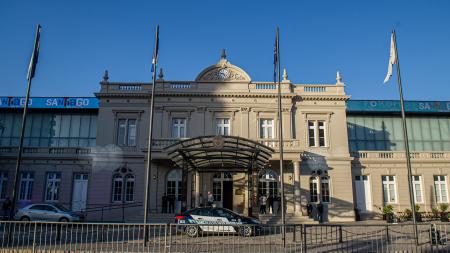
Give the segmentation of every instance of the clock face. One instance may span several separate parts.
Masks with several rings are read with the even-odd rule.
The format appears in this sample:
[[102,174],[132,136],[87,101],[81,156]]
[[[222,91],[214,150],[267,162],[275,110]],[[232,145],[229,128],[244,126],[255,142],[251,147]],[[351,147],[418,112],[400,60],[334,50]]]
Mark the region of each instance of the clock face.
[[223,68],[218,71],[218,75],[219,79],[225,80],[224,79],[228,78],[230,73],[229,72],[226,68]]

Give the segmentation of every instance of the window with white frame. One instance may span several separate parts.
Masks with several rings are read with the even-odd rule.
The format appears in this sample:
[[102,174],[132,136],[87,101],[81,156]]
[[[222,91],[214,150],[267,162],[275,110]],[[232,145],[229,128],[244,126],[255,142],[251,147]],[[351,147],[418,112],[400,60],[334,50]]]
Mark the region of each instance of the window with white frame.
[[136,146],[136,119],[119,119],[118,121],[117,134],[117,144],[120,146]]
[[228,118],[217,118],[216,121],[216,134],[218,135],[222,135],[226,136],[230,135],[230,119]]
[[331,202],[330,191],[330,182],[329,177],[325,176],[323,177],[321,177],[321,196],[322,202],[328,203]]
[[447,184],[446,180],[446,176],[442,175],[435,175],[434,178],[435,194],[437,203],[448,203]]
[[130,173],[126,174],[124,174],[128,172],[125,171],[124,173],[117,173],[113,175],[112,184],[112,202],[133,202],[134,200],[135,179],[134,175]]
[[125,202],[133,202],[134,200],[134,191],[135,179],[134,175],[130,174],[129,174],[125,176]]
[[261,197],[263,195],[267,197],[269,195],[277,197],[278,195],[278,175],[272,170],[265,170],[259,175],[258,188],[258,193]]
[[321,121],[312,120],[308,121],[308,142],[310,147],[326,147],[327,145],[326,132],[326,126],[325,121]]
[[274,120],[272,119],[260,119],[260,138],[263,139],[269,139],[274,138]]
[[0,172],[0,199],[4,199],[6,198],[7,188],[7,183],[8,177],[7,172]]
[[112,199],[113,202],[122,202],[122,195],[123,183],[123,179],[122,175],[118,174],[116,174],[113,176],[113,180]]
[[172,169],[167,175],[167,179],[166,190],[167,196],[173,198],[178,201],[182,200],[183,191],[182,182],[182,170],[180,169]]
[[312,203],[318,202],[318,181],[317,177],[311,177],[310,180],[310,202],[314,202]]
[[186,136],[186,119],[184,118],[173,118],[172,121],[172,137],[175,138],[185,138]]
[[414,197],[415,203],[423,203],[422,183],[422,176],[414,175],[416,176],[412,176],[412,178]]
[[61,178],[61,173],[52,172],[51,173],[47,173],[46,185],[45,194],[45,201],[58,201],[59,199],[59,194]]
[[382,176],[383,194],[385,204],[386,203],[396,203],[396,183],[395,176],[391,176],[385,175],[386,176]]
[[21,174],[20,187],[19,196],[19,200],[31,200],[32,196],[33,187],[34,181],[34,174],[31,172],[22,172]]

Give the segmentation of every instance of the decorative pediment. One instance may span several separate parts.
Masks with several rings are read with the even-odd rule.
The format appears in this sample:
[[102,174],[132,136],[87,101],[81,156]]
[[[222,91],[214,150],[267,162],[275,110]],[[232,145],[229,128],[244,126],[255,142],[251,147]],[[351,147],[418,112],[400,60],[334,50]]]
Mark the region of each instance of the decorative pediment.
[[204,70],[197,76],[196,81],[199,82],[244,82],[249,83],[251,80],[250,76],[246,72],[240,68],[236,66],[229,63],[226,59],[222,58],[218,63],[209,67]]

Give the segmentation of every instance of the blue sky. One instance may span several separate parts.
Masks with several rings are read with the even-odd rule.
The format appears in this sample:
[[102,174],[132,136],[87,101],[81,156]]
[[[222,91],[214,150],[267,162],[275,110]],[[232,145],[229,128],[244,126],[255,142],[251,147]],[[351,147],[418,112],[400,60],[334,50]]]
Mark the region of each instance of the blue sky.
[[387,69],[390,30],[396,29],[405,98],[409,100],[450,100],[450,1],[359,1],[334,1],[330,0],[306,1],[174,1],[92,1],[44,1],[0,0],[0,96],[21,96],[25,94],[27,66],[32,49],[35,25],[39,23],[43,26],[40,57],[32,89],[32,96],[92,96],[99,88],[98,84],[106,68],[110,72],[110,81],[128,81],[149,82],[151,78],[150,67],[155,25],[160,23],[160,57],[159,66],[164,68],[166,80],[193,80],[199,72],[219,59],[221,49],[226,48],[229,61],[245,70],[255,81],[271,81],[273,67],[273,49],[275,26],[280,26],[280,46],[282,66],[287,68],[289,79],[296,83],[334,83],[336,70],[340,70],[348,92],[355,99],[398,99],[395,75],[389,85],[382,84]]

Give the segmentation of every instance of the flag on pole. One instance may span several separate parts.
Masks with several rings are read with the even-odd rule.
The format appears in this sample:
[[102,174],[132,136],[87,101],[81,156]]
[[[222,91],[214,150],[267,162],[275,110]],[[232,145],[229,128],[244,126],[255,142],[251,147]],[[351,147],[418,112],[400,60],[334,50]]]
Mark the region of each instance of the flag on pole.
[[279,42],[278,35],[278,31],[277,29],[276,35],[274,49],[274,82],[278,81],[277,80],[277,67],[279,63],[279,56],[278,58],[279,52]]
[[40,42],[40,33],[41,27],[42,26],[38,25],[36,31],[35,41],[34,46],[33,52],[31,57],[28,70],[27,79],[30,80],[34,77],[37,63],[38,61],[39,50]]
[[152,63],[151,72],[155,72],[156,70],[156,66],[158,58],[159,40],[159,24],[156,28],[156,34],[155,45],[153,54]]
[[386,76],[384,80],[384,83],[387,83],[392,75],[393,65],[397,63],[397,55],[394,34],[394,30],[391,35],[391,39],[390,54],[389,60],[388,71]]

